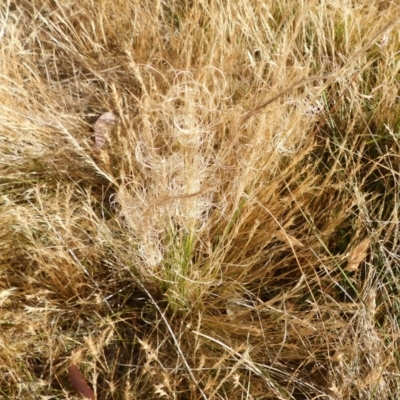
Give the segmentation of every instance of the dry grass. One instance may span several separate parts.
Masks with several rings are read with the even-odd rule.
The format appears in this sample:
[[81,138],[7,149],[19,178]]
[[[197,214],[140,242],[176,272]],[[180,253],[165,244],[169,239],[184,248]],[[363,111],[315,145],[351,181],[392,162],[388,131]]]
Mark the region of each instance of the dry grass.
[[[399,129],[400,9],[394,0],[233,1],[205,0],[138,1],[116,0],[5,0],[0,8],[0,128],[0,399],[78,399],[67,377],[70,363],[78,365],[100,400],[123,399],[395,399],[400,395],[399,330],[400,287],[399,282]],[[117,117],[102,127],[97,118],[109,111]]]

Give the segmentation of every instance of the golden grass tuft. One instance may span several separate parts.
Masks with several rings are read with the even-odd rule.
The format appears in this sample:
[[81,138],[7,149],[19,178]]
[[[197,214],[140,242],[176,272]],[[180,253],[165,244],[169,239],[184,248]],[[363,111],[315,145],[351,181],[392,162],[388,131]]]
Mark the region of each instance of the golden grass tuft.
[[99,400],[188,399],[394,399],[399,393],[398,313],[400,308],[398,219],[399,189],[399,44],[400,8],[394,1],[311,0],[307,2],[236,0],[111,1],[7,0],[0,7],[0,293],[0,399],[77,399],[68,377],[68,367],[77,364]]

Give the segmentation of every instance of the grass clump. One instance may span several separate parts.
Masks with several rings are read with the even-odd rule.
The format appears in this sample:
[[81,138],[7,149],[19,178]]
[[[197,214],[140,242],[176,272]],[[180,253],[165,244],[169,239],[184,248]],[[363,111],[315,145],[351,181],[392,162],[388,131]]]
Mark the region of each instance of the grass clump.
[[78,365],[99,399],[357,399],[392,399],[399,393],[398,316],[400,297],[398,280],[399,128],[399,8],[393,1],[257,2],[181,1],[82,1],[18,0],[1,5],[0,204],[0,398],[77,398],[66,373],[70,364]]

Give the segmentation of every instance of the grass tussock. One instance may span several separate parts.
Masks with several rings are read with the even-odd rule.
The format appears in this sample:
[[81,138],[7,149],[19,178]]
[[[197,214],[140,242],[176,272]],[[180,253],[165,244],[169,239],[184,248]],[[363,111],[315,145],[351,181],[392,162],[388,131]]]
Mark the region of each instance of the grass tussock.
[[400,369],[398,348],[400,295],[399,278],[399,50],[399,7],[394,1],[268,1],[236,0],[111,1],[7,0],[0,7],[0,355],[0,399],[77,399],[68,377],[68,366],[77,364],[99,400],[124,399],[389,399],[398,398]]

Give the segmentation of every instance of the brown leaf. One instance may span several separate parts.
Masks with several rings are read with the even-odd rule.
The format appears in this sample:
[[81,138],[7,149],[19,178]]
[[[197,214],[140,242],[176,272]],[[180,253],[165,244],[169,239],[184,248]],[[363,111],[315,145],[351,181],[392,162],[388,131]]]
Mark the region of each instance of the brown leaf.
[[349,257],[348,258],[348,264],[345,270],[350,271],[356,271],[358,268],[361,262],[366,258],[368,249],[370,244],[370,239],[366,239],[355,247],[350,253]]
[[95,400],[95,395],[88,385],[85,378],[81,372],[76,365],[72,364],[69,368],[69,378],[71,382],[71,383],[75,389],[84,399]]
[[97,120],[94,125],[94,130],[95,134],[94,137],[95,143],[93,149],[96,151],[101,151],[104,147],[106,143],[110,141],[110,135],[109,137],[110,132],[115,124],[116,119],[115,115],[111,112],[106,112],[100,116]]
[[302,244],[299,240],[292,236],[285,233],[284,231],[280,230],[275,233],[276,238],[279,240],[288,244],[292,247],[304,247],[303,242]]

